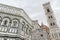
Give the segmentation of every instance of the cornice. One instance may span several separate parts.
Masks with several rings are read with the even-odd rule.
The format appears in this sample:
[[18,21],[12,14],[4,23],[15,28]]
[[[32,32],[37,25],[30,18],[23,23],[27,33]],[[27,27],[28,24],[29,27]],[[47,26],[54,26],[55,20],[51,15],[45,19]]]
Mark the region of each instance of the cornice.
[[21,12],[22,14],[23,9],[10,6],[2,4],[0,4],[0,12],[11,13],[11,14],[20,15]]

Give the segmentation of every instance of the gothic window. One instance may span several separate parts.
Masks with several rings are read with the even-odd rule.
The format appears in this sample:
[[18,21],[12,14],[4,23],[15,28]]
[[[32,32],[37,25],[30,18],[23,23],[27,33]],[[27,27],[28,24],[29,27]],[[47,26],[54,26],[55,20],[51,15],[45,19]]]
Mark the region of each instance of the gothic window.
[[4,26],[8,26],[10,22],[10,19],[8,18],[4,18],[2,21],[1,25]]
[[29,34],[31,34],[31,28],[29,31]]
[[54,25],[55,25],[54,21],[53,24]]
[[41,34],[41,37],[43,37],[43,34]]
[[6,25],[8,21],[6,19],[4,22],[4,25]]
[[51,16],[48,17],[49,19],[54,17]]
[[14,27],[18,27],[19,23],[19,21],[15,19],[11,21],[13,22],[12,23],[11,26]]
[[53,18],[52,15],[51,18]]
[[51,26],[55,25],[54,21],[53,23],[50,23]]
[[52,23],[49,24],[52,26]]
[[50,12],[49,8],[48,10],[47,8],[47,12]]
[[25,22],[22,22],[22,32],[24,30]]
[[50,20],[50,15],[49,18]]

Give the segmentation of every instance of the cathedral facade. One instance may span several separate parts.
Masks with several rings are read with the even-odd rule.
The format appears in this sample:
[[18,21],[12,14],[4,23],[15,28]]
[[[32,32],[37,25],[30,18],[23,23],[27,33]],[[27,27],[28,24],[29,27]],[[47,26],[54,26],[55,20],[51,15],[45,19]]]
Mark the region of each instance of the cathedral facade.
[[32,40],[50,40],[49,33],[49,29],[46,25],[45,26],[42,22],[40,26],[37,21],[33,21],[34,29],[32,32]]
[[0,40],[31,40],[31,36],[32,26],[32,22],[30,18],[28,16],[23,9],[10,6],[2,4],[0,4]]

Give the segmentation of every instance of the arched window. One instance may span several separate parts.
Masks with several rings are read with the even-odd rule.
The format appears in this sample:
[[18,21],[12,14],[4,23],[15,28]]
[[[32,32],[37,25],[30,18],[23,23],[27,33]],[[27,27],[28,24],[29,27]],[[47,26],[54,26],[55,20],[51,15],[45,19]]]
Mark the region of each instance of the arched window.
[[8,18],[4,18],[2,21],[1,25],[4,26],[8,26],[10,22],[10,19]]
[[50,12],[49,8],[48,10],[47,8],[47,12]]
[[29,35],[31,35],[31,28],[29,31]]
[[29,34],[29,25],[26,25],[26,34]]
[[51,26],[54,24],[50,23]]
[[54,21],[53,24],[54,25],[55,25]]
[[20,22],[16,19],[13,19],[12,22],[11,26],[14,27],[18,27],[19,23]]
[[41,34],[41,37],[43,37],[43,34]]
[[25,22],[23,20],[22,25],[22,32],[24,30]]

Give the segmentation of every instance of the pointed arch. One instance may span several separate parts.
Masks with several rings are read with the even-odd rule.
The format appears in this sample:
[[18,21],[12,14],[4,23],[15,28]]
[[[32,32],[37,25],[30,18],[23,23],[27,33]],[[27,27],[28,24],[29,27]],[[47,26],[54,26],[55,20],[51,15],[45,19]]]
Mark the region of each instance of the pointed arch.
[[13,21],[12,22],[11,26],[14,27],[18,27],[20,22],[19,19],[15,18],[11,20]]
[[1,25],[4,26],[8,26],[11,21],[10,17],[3,17],[3,19]]

